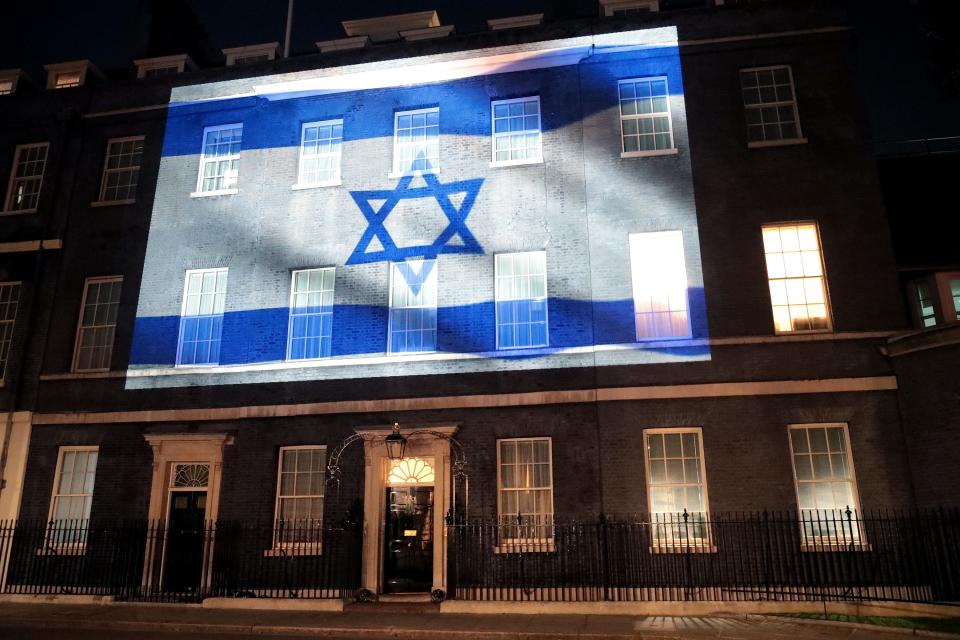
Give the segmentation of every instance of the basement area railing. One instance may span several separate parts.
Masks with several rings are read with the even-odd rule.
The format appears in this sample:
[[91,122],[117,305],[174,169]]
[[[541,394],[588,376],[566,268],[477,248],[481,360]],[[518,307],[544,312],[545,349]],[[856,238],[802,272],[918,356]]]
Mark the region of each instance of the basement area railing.
[[532,516],[506,517],[499,521],[448,522],[449,597],[476,600],[593,601],[842,601],[887,600],[922,602],[960,602],[960,510],[941,510],[907,513],[888,511],[854,513],[851,509],[803,512],[674,513],[575,521],[548,518],[531,521]]
[[172,525],[162,522],[32,521],[0,522],[0,592],[22,594],[75,594],[111,596],[119,600],[171,602],[199,601],[206,597],[351,598],[360,586],[361,549],[362,537],[358,526],[351,523],[334,526],[305,521],[260,524],[245,522],[206,522]]
[[[448,572],[446,598],[481,600],[584,601],[842,601],[885,600],[923,602],[960,602],[960,511],[946,509],[914,512],[872,511],[682,513],[567,520],[556,517],[513,516],[498,520],[448,520],[445,528]],[[351,521],[333,523],[330,517],[324,524],[308,521],[269,523],[227,521],[171,525],[163,522],[31,521],[0,522],[0,592],[22,594],[75,594],[111,596],[116,599],[166,602],[197,601],[207,597],[356,598],[361,586],[362,527]]]

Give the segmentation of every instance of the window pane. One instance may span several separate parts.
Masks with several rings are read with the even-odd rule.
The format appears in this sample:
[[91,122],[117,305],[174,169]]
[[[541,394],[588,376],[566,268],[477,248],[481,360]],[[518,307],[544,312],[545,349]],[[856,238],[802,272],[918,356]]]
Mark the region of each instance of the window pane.
[[392,263],[391,272],[390,330],[388,349],[392,353],[413,352],[428,352],[436,350],[437,280],[437,260],[410,260],[403,262]]
[[510,348],[546,346],[548,340],[546,306],[547,290],[545,264],[545,252],[529,252],[513,254],[500,254],[495,257],[496,303],[498,348]]
[[645,440],[649,467],[647,477],[647,487],[650,500],[651,516],[655,522],[671,523],[663,526],[656,526],[653,533],[656,544],[676,544],[691,538],[705,539],[709,535],[707,527],[693,527],[682,517],[685,510],[688,514],[706,512],[708,508],[705,497],[706,483],[702,460],[700,456],[699,433],[691,430],[675,429],[662,433],[645,433]]
[[[552,537],[553,500],[552,495],[552,462],[549,455],[550,447],[548,438],[502,440],[498,442],[500,468],[498,473],[499,507],[499,516],[502,524],[501,535],[509,539],[539,539]],[[518,514],[522,516],[518,526],[517,519]]]
[[633,286],[636,331],[637,339],[689,337],[690,333],[687,305],[687,285],[686,268],[680,231],[630,234],[630,255]]
[[672,130],[669,112],[667,83],[664,78],[621,81],[619,85],[620,95],[622,146],[624,152],[665,150],[673,148]]
[[792,80],[789,67],[782,66],[771,69],[761,70],[745,70],[740,73],[742,95],[748,131],[748,141],[767,141],[796,138],[800,137],[800,129]]
[[787,225],[766,226],[762,229],[765,256],[775,328],[777,332],[805,331],[830,329],[829,313],[827,308],[826,285],[816,224]]
[[845,508],[856,510],[854,480],[852,476],[850,459],[846,444],[846,429],[843,425],[830,426],[813,425],[802,427],[790,427],[790,435],[793,452],[793,462],[799,509],[804,523],[804,537],[844,538],[847,542],[860,540],[859,526],[850,527],[845,524]]

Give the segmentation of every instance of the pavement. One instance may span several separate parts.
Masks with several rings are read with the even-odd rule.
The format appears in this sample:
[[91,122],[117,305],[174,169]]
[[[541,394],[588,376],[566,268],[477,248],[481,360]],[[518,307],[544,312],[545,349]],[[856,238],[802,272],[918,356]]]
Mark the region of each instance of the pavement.
[[0,602],[0,640],[44,638],[77,639],[108,637],[114,640],[125,638],[197,637],[236,638],[255,636],[261,640],[271,637],[319,637],[349,639],[446,640],[667,640],[721,638],[725,640],[893,640],[915,635],[960,638],[947,634],[806,621],[766,616],[716,617],[684,617],[593,615],[441,614],[436,608],[427,606],[414,610],[374,604],[349,604],[342,612],[212,609],[194,605],[116,604],[45,604]]

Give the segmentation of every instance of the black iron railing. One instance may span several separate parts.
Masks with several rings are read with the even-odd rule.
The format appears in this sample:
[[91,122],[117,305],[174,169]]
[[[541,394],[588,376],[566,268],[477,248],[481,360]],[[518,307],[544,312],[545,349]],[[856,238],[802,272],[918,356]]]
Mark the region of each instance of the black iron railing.
[[960,512],[943,510],[914,513],[885,511],[856,514],[851,509],[803,512],[680,513],[574,521],[555,519],[540,528],[551,535],[518,539],[519,520],[448,522],[449,597],[479,600],[633,601],[867,600],[960,601]]
[[[448,598],[494,600],[619,601],[890,600],[931,602],[960,600],[960,510],[856,513],[847,511],[665,514],[572,521],[551,517],[532,523],[529,516],[499,521],[449,521],[447,527]],[[361,586],[362,530],[355,524],[217,522],[171,529],[163,522],[18,521],[0,523],[0,589],[3,593],[103,595],[125,600],[194,601],[207,597],[342,598],[353,596]]]
[[354,524],[324,525],[310,522],[257,524],[245,522],[208,522],[192,527],[169,528],[164,522],[12,521],[0,522],[0,589],[4,593],[106,595],[117,599],[156,601],[197,601],[207,597],[344,598],[352,595],[360,587],[360,557],[362,537]]

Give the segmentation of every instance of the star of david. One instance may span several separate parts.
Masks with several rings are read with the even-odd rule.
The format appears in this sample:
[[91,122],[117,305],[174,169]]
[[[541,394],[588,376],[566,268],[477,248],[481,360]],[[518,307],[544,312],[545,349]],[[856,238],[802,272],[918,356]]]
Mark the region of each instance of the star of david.
[[[483,249],[466,225],[466,220],[477,198],[483,179],[479,178],[442,184],[435,174],[422,174],[426,187],[412,187],[413,175],[404,176],[399,181],[395,189],[351,191],[351,196],[369,224],[345,264],[356,264],[383,261],[401,261],[413,258],[433,259],[442,253],[483,254]],[[433,197],[450,223],[440,233],[432,244],[401,247],[397,246],[384,224],[390,214],[401,200],[425,198]],[[464,197],[459,207],[454,206],[451,196],[463,193]],[[383,249],[370,251],[370,246],[376,239]],[[370,201],[384,201],[376,211]],[[459,243],[451,244],[455,239],[459,239]]]

